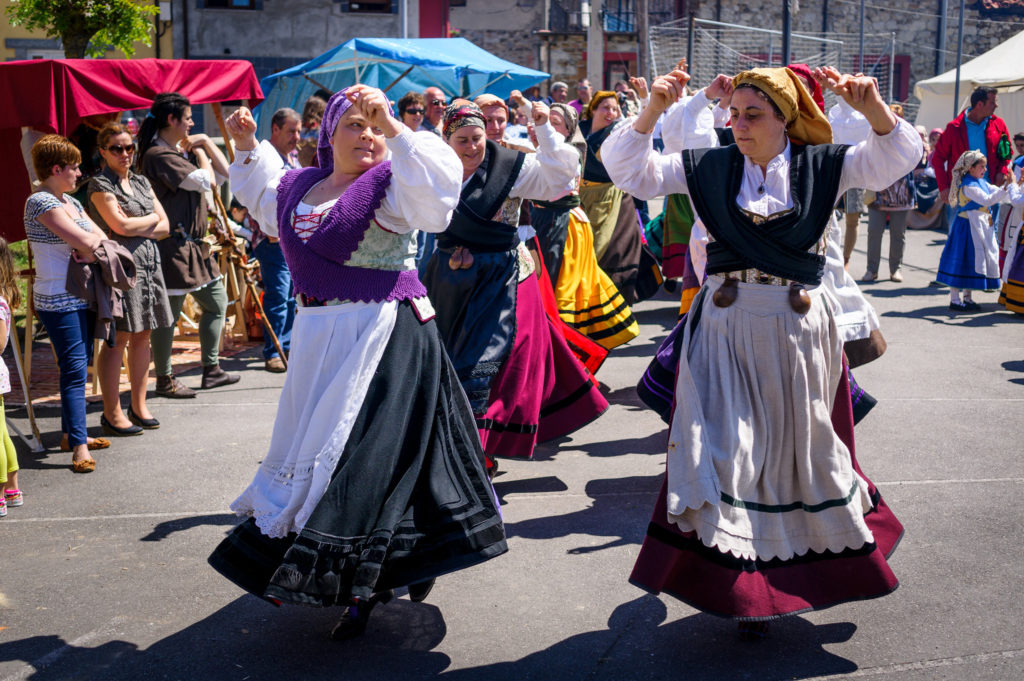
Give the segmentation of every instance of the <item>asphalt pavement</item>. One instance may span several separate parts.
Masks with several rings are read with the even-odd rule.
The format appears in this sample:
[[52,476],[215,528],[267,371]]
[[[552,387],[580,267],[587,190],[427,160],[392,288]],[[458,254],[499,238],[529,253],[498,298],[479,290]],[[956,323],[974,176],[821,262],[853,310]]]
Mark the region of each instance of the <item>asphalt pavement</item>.
[[[635,307],[642,337],[613,352],[599,376],[612,407],[601,418],[573,435],[541,446],[532,461],[504,460],[496,485],[509,537],[509,553],[479,566],[440,579],[426,603],[411,603],[405,595],[376,611],[363,638],[339,644],[326,638],[340,611],[272,606],[239,590],[207,566],[205,557],[237,521],[227,506],[248,483],[268,445],[283,376],[264,372],[258,352],[224,361],[226,369],[244,373],[241,383],[181,401],[152,398],[151,408],[164,426],[96,453],[97,472],[78,476],[70,471],[70,455],[58,452],[59,411],[51,407],[38,411],[48,453],[34,456],[19,445],[25,503],[0,521],[0,681],[115,680],[231,681],[437,679],[490,681],[824,679],[1003,681],[1024,679],[1024,503],[1024,318],[1002,310],[993,292],[977,295],[982,312],[956,315],[947,309],[947,290],[930,285],[945,236],[934,231],[910,231],[902,284],[884,281],[863,286],[881,316],[889,349],[883,358],[856,371],[857,379],[880,403],[857,429],[857,456],[907,530],[891,562],[902,586],[886,598],[844,605],[779,621],[763,642],[740,642],[732,622],[700,613],[668,596],[650,596],[627,583],[663,475],[666,428],[635,396],[636,381],[676,319],[677,302],[666,293]],[[851,272],[863,274],[866,231],[863,227]],[[89,407],[90,434],[99,435],[99,405]],[[27,430],[24,410],[10,410],[8,419]]]

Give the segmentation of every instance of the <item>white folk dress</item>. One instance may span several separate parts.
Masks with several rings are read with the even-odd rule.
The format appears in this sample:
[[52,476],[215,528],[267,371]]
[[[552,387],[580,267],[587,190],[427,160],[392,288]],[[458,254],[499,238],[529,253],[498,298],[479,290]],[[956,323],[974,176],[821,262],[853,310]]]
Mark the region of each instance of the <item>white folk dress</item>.
[[[695,532],[703,544],[740,558],[787,560],[806,553],[861,547],[872,538],[862,516],[872,507],[865,484],[853,468],[850,453],[830,424],[833,400],[842,377],[842,339],[836,319],[838,304],[828,284],[808,289],[813,305],[804,316],[791,310],[785,286],[740,283],[736,303],[724,309],[713,305],[711,296],[724,279],[712,275],[704,286],[699,325],[687,324],[677,376],[676,407],[670,427],[667,463],[667,518],[684,532]],[[601,148],[606,168],[617,186],[643,200],[670,193],[689,194],[681,154],[659,155],[651,151],[650,135],[638,134],[628,122],[615,130]],[[838,193],[854,186],[883,189],[913,168],[922,155],[920,138],[909,124],[902,122],[885,136],[874,135],[846,152]],[[789,144],[783,152],[768,164],[766,175],[747,158],[736,203],[749,215],[768,217],[792,208]],[[671,122],[666,118],[662,135],[668,141]]]

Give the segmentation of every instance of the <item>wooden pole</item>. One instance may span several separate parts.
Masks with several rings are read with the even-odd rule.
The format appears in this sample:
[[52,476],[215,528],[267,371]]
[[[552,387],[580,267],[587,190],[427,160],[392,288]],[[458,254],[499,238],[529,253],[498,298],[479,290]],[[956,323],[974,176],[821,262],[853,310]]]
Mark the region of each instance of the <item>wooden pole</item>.
[[[252,297],[257,310],[263,323],[264,331],[269,334],[273,344],[286,369],[288,364],[288,359],[266,315],[255,286],[254,279],[251,269],[247,269],[243,278],[246,283],[246,288]],[[234,241],[227,223],[227,211],[220,196],[215,191],[214,195],[215,203],[225,228],[229,233],[229,237],[225,246],[230,252],[233,261],[241,262],[242,255]]]
[[[230,162],[234,162],[234,151],[230,136],[228,135],[220,102],[215,102],[211,105],[221,133],[224,140],[225,148]],[[216,193],[216,188],[213,192]]]
[[652,79],[652,74],[650,68],[650,45],[649,22],[649,0],[637,0],[636,26],[637,30],[637,75],[644,78],[650,83]]

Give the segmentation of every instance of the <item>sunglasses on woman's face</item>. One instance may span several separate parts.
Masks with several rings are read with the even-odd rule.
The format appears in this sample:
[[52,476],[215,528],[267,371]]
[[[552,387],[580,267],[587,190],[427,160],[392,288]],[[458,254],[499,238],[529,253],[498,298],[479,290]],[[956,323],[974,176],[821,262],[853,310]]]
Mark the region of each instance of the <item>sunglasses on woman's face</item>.
[[134,153],[136,148],[134,143],[127,145],[110,145],[104,149],[110,152],[119,155],[123,153],[130,155]]
[[421,108],[410,108],[405,110],[405,113],[413,115],[422,115],[425,113],[425,109]]

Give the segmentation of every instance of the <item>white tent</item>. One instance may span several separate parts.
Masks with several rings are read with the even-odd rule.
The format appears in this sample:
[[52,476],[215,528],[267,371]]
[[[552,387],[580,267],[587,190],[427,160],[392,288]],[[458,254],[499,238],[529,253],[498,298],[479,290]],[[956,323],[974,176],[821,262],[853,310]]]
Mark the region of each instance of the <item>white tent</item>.
[[[984,85],[997,88],[999,105],[997,115],[1005,120],[1011,136],[1015,133],[1024,130],[1024,30],[994,48],[961,66],[960,99],[956,108],[957,114],[968,106],[971,93],[976,87]],[[921,103],[915,122],[928,128],[943,128],[954,116],[954,95],[957,71],[953,69],[937,76],[915,83],[914,94]]]

